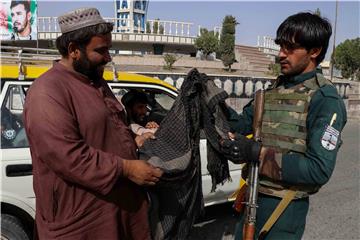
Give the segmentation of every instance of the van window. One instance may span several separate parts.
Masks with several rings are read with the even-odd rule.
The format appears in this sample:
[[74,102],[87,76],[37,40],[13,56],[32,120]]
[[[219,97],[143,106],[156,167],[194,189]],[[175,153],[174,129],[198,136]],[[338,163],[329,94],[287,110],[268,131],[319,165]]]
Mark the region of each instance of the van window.
[[115,96],[118,100],[120,102],[123,95],[129,91],[131,89],[137,89],[142,90],[148,95],[150,103],[151,106],[148,107],[152,108],[156,106],[157,104],[159,108],[165,111],[169,111],[171,108],[175,100],[175,96],[171,96],[167,93],[160,90],[148,88],[143,88],[127,87],[111,86],[113,92]]
[[26,137],[22,116],[25,98],[25,89],[20,85],[10,85],[5,96],[4,102],[1,107],[1,149],[16,148],[22,148],[29,147],[28,141]]

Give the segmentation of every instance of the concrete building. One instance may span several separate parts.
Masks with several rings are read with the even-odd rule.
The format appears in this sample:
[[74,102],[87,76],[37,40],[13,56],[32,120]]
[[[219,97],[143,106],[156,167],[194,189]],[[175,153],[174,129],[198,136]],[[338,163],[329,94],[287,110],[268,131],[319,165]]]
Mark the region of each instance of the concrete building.
[[115,13],[114,15],[117,20],[115,22],[115,32],[132,32],[143,33],[145,32],[147,16],[148,2],[147,0],[114,0],[115,9]]

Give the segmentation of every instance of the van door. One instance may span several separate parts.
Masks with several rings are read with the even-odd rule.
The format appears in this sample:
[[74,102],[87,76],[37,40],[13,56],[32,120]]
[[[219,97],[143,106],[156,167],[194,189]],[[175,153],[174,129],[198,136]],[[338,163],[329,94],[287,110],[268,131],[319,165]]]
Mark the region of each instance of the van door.
[[6,81],[2,89],[0,98],[1,102],[1,162],[2,172],[1,176],[2,186],[2,194],[1,192],[2,201],[5,201],[11,204],[16,204],[24,210],[34,217],[35,213],[35,195],[33,191],[32,180],[32,169],[31,158],[28,141],[25,132],[24,124],[22,118],[26,92],[32,82],[12,81]]

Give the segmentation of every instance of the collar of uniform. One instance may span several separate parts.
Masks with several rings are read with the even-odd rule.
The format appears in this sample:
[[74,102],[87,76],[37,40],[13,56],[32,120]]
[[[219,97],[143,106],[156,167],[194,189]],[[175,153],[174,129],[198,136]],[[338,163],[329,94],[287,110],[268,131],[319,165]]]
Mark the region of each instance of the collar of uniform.
[[315,68],[315,70],[295,76],[289,77],[285,77],[284,86],[285,88],[289,88],[301,83],[316,76],[317,71]]
[[74,70],[68,68],[62,64],[61,64],[59,60],[56,60],[55,62],[54,60],[53,67],[56,69],[67,72],[69,74],[74,77],[74,78],[83,82],[86,83],[93,85],[99,81],[94,81],[90,79],[85,75]]

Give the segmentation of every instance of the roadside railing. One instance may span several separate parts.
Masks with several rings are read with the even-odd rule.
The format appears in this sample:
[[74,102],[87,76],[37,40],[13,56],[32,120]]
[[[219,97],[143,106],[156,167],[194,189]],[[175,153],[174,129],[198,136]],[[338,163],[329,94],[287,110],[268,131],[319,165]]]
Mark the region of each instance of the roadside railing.
[[1,46],[1,55],[0,57],[2,62],[28,62],[34,64],[32,63],[47,61],[52,61],[60,58],[59,52],[56,50],[51,49],[31,48],[21,47],[5,46]]
[[[1,64],[7,63],[12,64],[18,64],[19,72],[19,79],[25,79],[25,72],[24,70],[26,65],[30,65],[43,64],[50,65],[53,61],[61,58],[57,50],[51,49],[31,48],[19,47],[1,46],[1,52],[0,56]],[[261,89],[266,89],[272,82],[275,78],[238,76],[218,75],[209,74],[209,76],[215,83],[218,87],[224,89],[233,98],[252,98],[255,91]],[[140,73],[142,74],[161,79],[178,88],[180,88],[182,83],[186,77],[186,74],[164,73]],[[340,95],[343,99],[348,99],[351,88],[351,82],[339,79],[339,80],[333,82]],[[114,62],[107,63],[107,69],[113,72],[115,81],[118,77],[117,75],[116,66]]]
[[[114,23],[113,33],[140,33],[145,34],[168,35],[174,36],[193,37],[197,37],[190,35],[194,32],[191,31],[194,24],[189,22],[172,21],[162,20],[148,20],[148,24],[145,25],[145,28],[141,29],[140,19],[136,24],[133,19],[119,18],[105,18],[104,17],[105,21]],[[58,21],[57,17],[38,17],[38,32],[41,33],[60,32]]]

